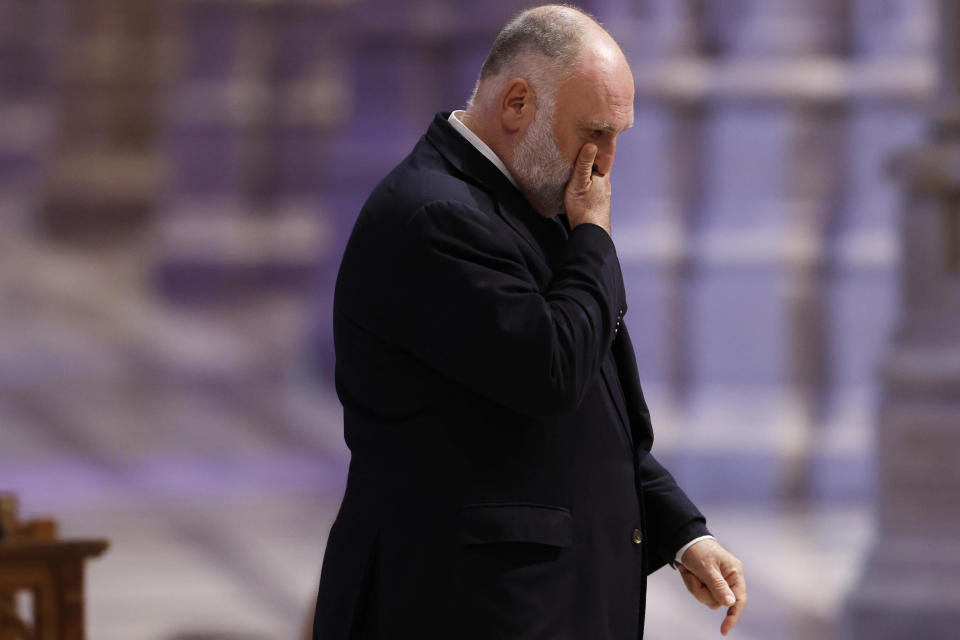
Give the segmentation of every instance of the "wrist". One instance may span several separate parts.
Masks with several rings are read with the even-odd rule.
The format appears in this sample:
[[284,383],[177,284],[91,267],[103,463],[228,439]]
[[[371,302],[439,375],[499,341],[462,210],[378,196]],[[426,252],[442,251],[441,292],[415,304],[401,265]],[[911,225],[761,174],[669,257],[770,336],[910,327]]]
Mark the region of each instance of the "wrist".
[[685,553],[696,544],[706,540],[717,540],[714,536],[708,534],[706,535],[699,536],[689,541],[678,549],[671,564],[675,566],[678,564],[683,565],[682,559]]

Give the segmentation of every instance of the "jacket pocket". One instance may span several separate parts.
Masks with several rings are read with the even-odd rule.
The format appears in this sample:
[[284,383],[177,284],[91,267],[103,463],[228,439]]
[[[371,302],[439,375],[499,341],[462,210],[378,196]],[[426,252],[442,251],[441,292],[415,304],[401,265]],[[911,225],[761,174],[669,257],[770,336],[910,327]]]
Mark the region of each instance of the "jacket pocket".
[[509,503],[467,505],[460,512],[459,548],[451,597],[452,627],[448,635],[459,640],[568,640],[570,632],[569,616],[572,610],[573,578],[572,564],[573,544],[572,518],[568,509],[546,505]]
[[496,504],[474,504],[465,506],[461,511],[460,518],[459,541],[461,545],[476,545],[506,543],[530,543],[562,548],[571,547],[573,538],[572,521],[570,511],[562,507],[525,503],[498,503]]

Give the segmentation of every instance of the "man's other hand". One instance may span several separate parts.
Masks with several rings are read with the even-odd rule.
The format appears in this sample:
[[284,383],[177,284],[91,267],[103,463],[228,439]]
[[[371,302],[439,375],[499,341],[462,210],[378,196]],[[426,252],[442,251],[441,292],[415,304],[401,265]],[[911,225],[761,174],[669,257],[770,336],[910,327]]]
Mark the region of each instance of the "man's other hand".
[[565,207],[571,228],[584,223],[592,223],[604,228],[610,235],[610,206],[611,190],[609,175],[602,175],[594,171],[594,162],[598,153],[598,148],[595,144],[587,143],[580,150],[565,191]]
[[721,632],[724,636],[736,625],[747,603],[747,590],[741,561],[731,554],[715,540],[705,539],[694,544],[684,552],[678,569],[688,590],[702,603],[713,609],[727,606],[727,613],[721,625]]

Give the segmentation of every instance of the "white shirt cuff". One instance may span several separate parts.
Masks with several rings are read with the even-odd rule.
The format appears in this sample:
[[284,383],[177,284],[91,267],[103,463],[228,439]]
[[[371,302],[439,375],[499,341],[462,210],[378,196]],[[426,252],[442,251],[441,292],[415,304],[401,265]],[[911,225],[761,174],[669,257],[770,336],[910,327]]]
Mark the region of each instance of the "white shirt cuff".
[[681,559],[684,553],[692,546],[698,542],[707,539],[716,540],[714,536],[710,535],[706,535],[695,538],[687,543],[678,550],[673,561],[677,564],[682,564]]

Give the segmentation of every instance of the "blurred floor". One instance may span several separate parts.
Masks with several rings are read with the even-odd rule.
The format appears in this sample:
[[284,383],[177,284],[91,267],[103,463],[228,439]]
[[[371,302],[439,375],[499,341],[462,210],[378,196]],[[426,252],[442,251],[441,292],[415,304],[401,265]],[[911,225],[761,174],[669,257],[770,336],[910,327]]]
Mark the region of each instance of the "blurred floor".
[[[29,511],[56,513],[67,536],[109,536],[113,546],[105,556],[89,565],[89,637],[106,640],[168,640],[192,638],[296,639],[311,610],[326,536],[341,496],[344,458],[309,460],[291,453],[288,458],[252,459],[237,468],[199,468],[186,464],[159,480],[111,487],[117,479],[113,471],[79,467],[60,474],[59,486],[73,488],[66,493],[36,477],[37,487],[21,487],[30,496]],[[825,639],[840,637],[833,624],[845,593],[853,582],[870,534],[870,515],[864,507],[740,506],[702,504],[715,533],[745,561],[751,603],[735,637],[754,640]],[[649,593],[647,639],[681,640],[719,637],[720,612],[706,610],[687,595],[677,574],[668,568],[652,576]],[[75,485],[111,486],[109,502],[93,491],[85,495]],[[188,488],[183,478],[203,473],[204,483]],[[283,482],[270,482],[282,467],[287,467]]]
[[[107,555],[89,566],[89,637],[122,640],[193,638],[295,638],[310,612],[327,531],[340,495],[301,494],[236,496],[214,501],[181,499],[59,512],[67,535],[110,535],[113,546]],[[863,509],[787,510],[775,513],[705,505],[714,528],[746,562],[751,604],[735,636],[746,639],[823,639],[835,637],[832,622],[847,587],[852,583],[867,536],[867,518]],[[680,640],[717,637],[721,615],[698,606],[686,593],[676,573],[666,568],[652,577],[648,605],[648,638]]]

